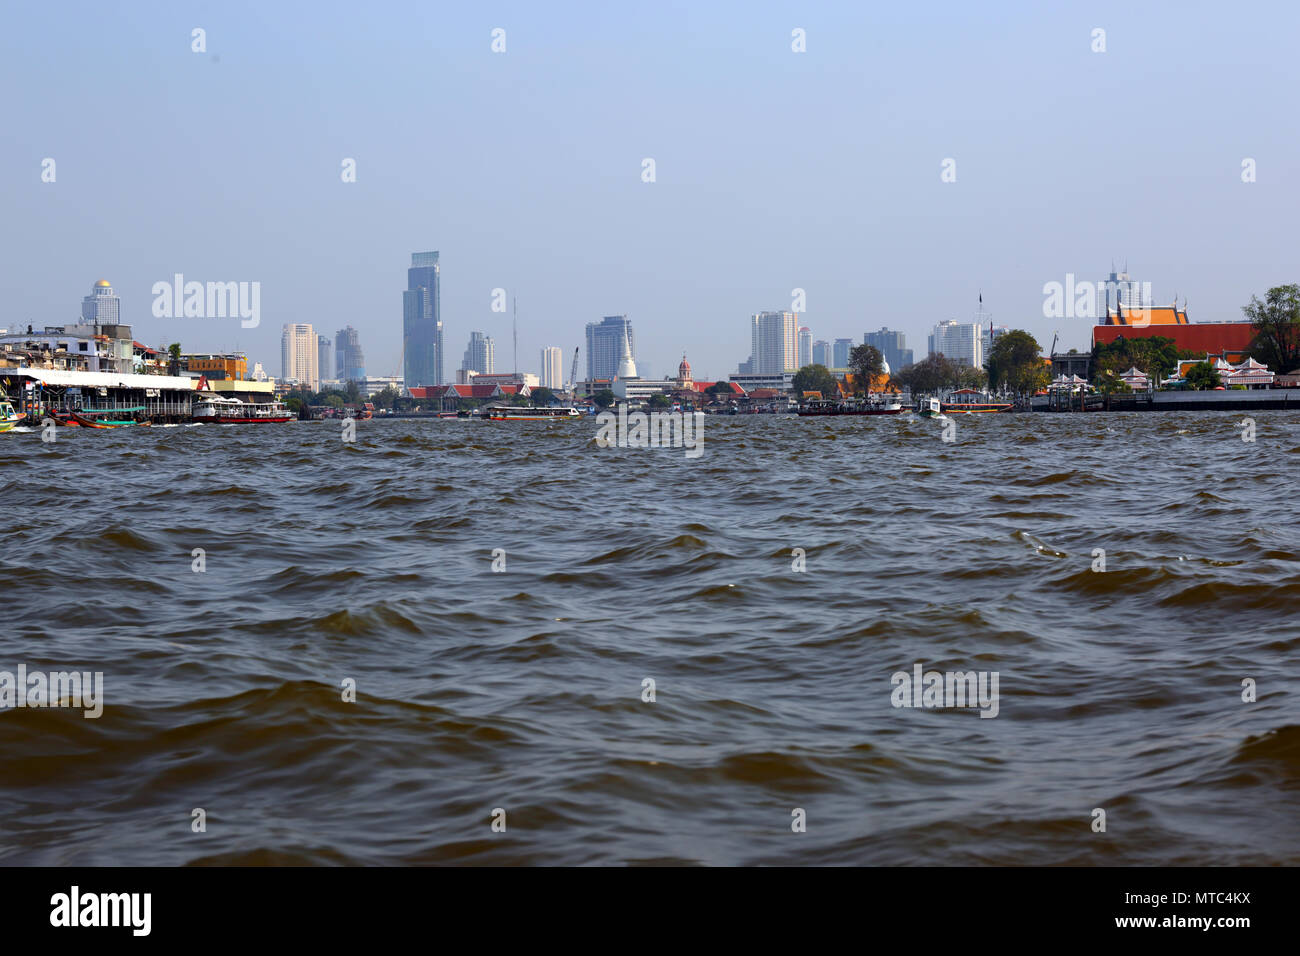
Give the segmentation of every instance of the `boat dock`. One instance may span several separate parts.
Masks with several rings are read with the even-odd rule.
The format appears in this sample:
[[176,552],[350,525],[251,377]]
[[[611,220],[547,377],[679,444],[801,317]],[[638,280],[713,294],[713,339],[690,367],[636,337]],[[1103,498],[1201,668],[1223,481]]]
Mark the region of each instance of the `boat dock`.
[[0,382],[16,410],[32,424],[37,424],[46,416],[63,417],[74,411],[90,414],[114,413],[125,410],[159,424],[191,420],[197,380],[182,377],[104,372],[91,372],[20,367],[0,369]]
[[1034,399],[1033,412],[1159,411],[1235,411],[1285,409],[1300,410],[1300,389],[1292,388],[1212,391],[1187,391],[1179,390],[1100,394],[1078,391],[1056,390],[1048,396]]

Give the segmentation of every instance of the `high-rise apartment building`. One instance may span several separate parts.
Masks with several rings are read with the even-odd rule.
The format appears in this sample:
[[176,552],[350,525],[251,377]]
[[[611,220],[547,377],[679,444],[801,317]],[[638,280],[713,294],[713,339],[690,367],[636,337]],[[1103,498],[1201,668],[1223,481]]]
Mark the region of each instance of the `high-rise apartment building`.
[[565,385],[563,378],[563,353],[560,347],[546,347],[541,350],[541,370],[540,377],[542,386],[554,390],[562,389]]
[[282,334],[282,381],[296,381],[301,385],[314,391],[319,389],[318,359],[319,353],[315,334],[311,324],[284,324]]
[[801,368],[812,363],[812,359],[813,339],[811,330],[807,327],[801,327],[798,332],[798,354],[796,358],[796,367]]
[[475,331],[470,334],[469,341],[462,360],[461,369],[467,371],[472,371],[482,374],[489,374],[494,373],[495,349],[494,340],[483,332]]
[[408,270],[408,286],[403,296],[403,340],[404,346],[403,375],[405,388],[443,384],[443,326],[440,315],[440,279],[439,252],[412,253],[411,266]]
[[635,334],[626,315],[603,317],[600,323],[588,323],[586,327],[587,361],[587,380],[605,379],[610,380],[616,377],[622,354],[625,337],[634,358],[635,354]]
[[981,326],[981,334],[982,350],[984,358],[987,359],[994,343],[1002,336],[1011,330],[1005,326],[994,326],[989,324]]
[[813,364],[820,364],[828,368],[832,367],[832,361],[833,357],[830,343],[824,340],[818,340],[813,343],[812,350],[812,360]]
[[976,323],[960,323],[955,320],[946,320],[939,323],[928,338],[928,350],[930,355],[940,354],[965,366],[978,369],[984,366],[983,339],[980,325]]
[[792,312],[760,312],[751,317],[751,347],[750,374],[770,374],[798,370],[797,314]]

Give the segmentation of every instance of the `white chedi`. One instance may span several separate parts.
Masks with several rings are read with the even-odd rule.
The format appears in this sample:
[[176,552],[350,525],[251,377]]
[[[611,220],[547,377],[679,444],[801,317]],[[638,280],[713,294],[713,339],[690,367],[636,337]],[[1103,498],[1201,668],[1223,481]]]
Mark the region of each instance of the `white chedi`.
[[635,379],[638,377],[636,367],[631,352],[629,339],[625,327],[623,338],[623,347],[622,356],[615,376],[619,379]]

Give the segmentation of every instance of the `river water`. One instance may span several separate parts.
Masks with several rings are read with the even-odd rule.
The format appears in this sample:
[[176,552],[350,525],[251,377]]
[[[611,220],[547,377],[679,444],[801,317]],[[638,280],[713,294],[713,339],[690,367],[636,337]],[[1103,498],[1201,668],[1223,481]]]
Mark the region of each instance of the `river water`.
[[[0,670],[102,672],[102,716],[89,720],[78,707],[0,709],[0,864],[1260,864],[1300,863],[1300,623],[1297,619],[1300,414],[1258,411],[1255,441],[1243,441],[1239,414],[1207,413],[963,416],[944,442],[942,421],[893,418],[709,417],[698,458],[681,449],[597,447],[595,422],[374,421],[358,423],[356,443],[341,441],[339,423],[60,431],[49,445],[34,432],[0,435],[6,506]],[[895,688],[916,669],[981,674],[998,692],[985,706],[894,706],[926,700]]]

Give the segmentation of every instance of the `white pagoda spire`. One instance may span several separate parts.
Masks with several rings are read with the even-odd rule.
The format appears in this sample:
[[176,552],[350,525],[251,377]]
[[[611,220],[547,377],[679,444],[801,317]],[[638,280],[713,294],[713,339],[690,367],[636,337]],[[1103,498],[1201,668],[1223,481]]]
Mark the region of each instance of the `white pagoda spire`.
[[634,379],[638,377],[636,368],[631,351],[626,326],[623,331],[623,345],[622,354],[616,374],[617,379]]

